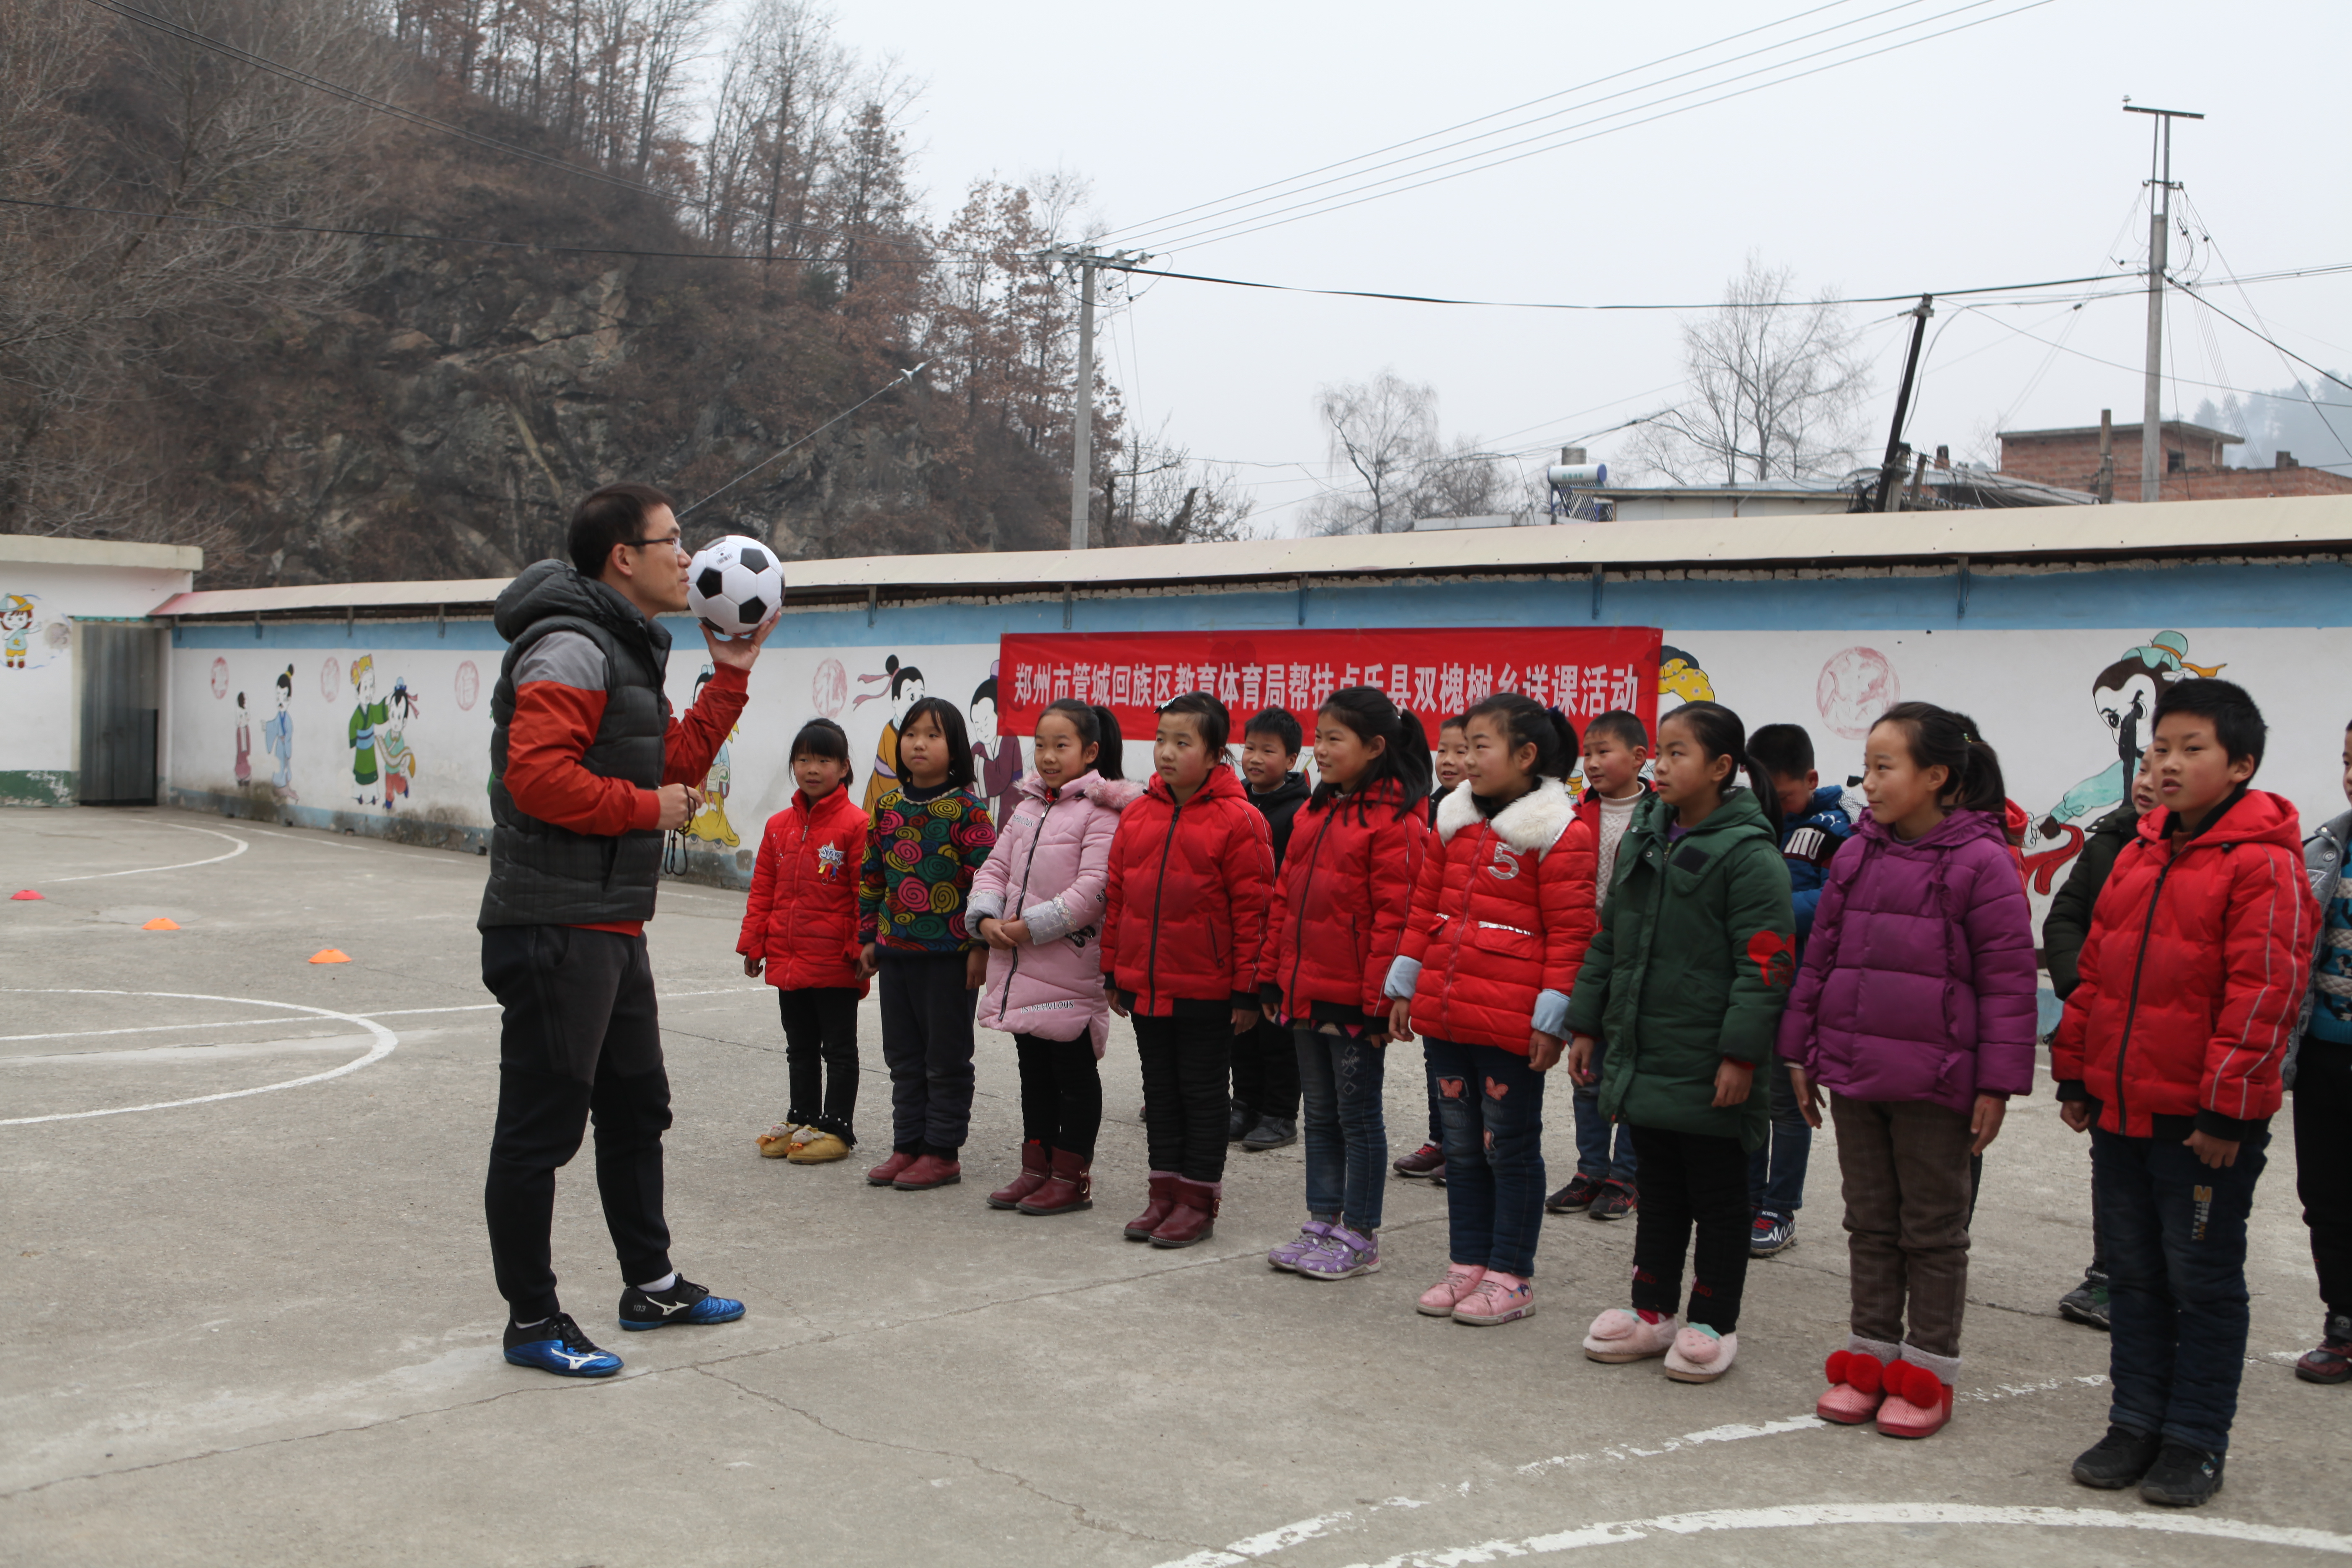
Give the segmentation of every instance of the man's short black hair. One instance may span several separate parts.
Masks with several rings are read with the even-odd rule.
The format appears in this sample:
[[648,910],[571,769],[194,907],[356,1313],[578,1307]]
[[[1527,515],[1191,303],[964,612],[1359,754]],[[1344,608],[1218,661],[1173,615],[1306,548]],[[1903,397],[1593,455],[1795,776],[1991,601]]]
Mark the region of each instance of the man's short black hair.
[[1801,778],[1816,767],[1814,750],[1807,730],[1794,723],[1776,723],[1761,727],[1749,735],[1749,750],[1751,756],[1778,780]]
[[630,481],[608,484],[593,490],[576,505],[571,521],[567,552],[577,570],[584,576],[600,578],[614,544],[632,543],[644,538],[647,513],[656,507],[676,510],[671,498],[654,486]]
[[1629,710],[1617,710],[1603,712],[1591,721],[1584,731],[1585,742],[1589,745],[1597,738],[1605,736],[1614,739],[1628,750],[1648,749],[1651,743],[1649,732],[1638,715]]
[[1244,740],[1262,731],[1276,739],[1288,756],[1296,758],[1303,749],[1304,730],[1298,719],[1286,710],[1278,706],[1263,709],[1247,721],[1244,732]]
[[2158,724],[2169,714],[2195,715],[2208,719],[2230,762],[2249,758],[2259,767],[2266,746],[2267,726],[2257,705],[2244,689],[2234,682],[2215,679],[2191,679],[2179,681],[2162,690],[2156,704],[2154,721]]

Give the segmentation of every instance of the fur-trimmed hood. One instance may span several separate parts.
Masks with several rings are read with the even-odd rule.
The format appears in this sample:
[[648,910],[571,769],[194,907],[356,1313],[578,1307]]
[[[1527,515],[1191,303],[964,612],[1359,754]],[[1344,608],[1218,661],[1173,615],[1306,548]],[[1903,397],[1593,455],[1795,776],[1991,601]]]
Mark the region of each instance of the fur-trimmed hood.
[[1091,769],[1056,790],[1047,785],[1034,771],[1023,773],[1015,786],[1021,795],[1044,802],[1080,795],[1107,809],[1118,812],[1146,793],[1146,784],[1136,781],[1107,779]]
[[[1545,776],[1536,788],[1509,804],[1490,821],[1495,834],[1516,851],[1547,853],[1574,819],[1574,804],[1561,781]],[[1435,829],[1442,842],[1449,842],[1456,832],[1480,820],[1481,815],[1466,782],[1445,793],[1438,810]]]

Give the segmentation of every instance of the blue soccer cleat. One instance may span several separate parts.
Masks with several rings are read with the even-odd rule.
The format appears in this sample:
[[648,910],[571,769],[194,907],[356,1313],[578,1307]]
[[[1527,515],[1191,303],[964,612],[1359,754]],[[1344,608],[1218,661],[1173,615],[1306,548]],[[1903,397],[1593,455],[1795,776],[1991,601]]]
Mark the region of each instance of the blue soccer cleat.
[[509,1322],[504,1333],[504,1355],[509,1363],[565,1376],[600,1378],[618,1373],[624,1364],[620,1358],[594,1345],[567,1313],[559,1312],[546,1321],[522,1328]]
[[633,1286],[625,1289],[617,1310],[621,1328],[634,1332],[676,1324],[709,1325],[733,1321],[744,1316],[744,1305],[740,1301],[711,1294],[708,1288],[688,1281],[681,1276],[666,1290],[649,1292]]

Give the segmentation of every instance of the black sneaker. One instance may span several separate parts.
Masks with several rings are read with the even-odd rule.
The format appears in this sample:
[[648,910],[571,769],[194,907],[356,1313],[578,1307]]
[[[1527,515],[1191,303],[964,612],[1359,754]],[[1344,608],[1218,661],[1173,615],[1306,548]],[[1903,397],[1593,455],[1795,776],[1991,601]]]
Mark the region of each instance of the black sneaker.
[[504,1335],[504,1357],[509,1363],[567,1376],[596,1378],[613,1375],[623,1369],[622,1360],[591,1342],[569,1314],[560,1312],[542,1321],[523,1328],[509,1321]]
[[2058,1306],[2061,1316],[2066,1320],[2102,1331],[2110,1331],[2108,1282],[2104,1273],[2087,1272],[2083,1282],[2060,1299]]
[[1589,1209],[1600,1191],[1601,1182],[1580,1172],[1565,1186],[1552,1194],[1546,1201],[1547,1212],[1554,1214],[1581,1213]]
[[1638,1189],[1612,1178],[1603,1182],[1586,1212],[1589,1218],[1596,1221],[1610,1222],[1621,1220],[1638,1210]]
[[745,1314],[741,1301],[713,1295],[707,1288],[688,1281],[680,1276],[665,1290],[649,1292],[630,1285],[624,1291],[617,1312],[624,1331],[645,1331],[677,1323],[713,1324],[736,1321]]
[[2101,1441],[2074,1459],[2071,1475],[2077,1483],[2097,1489],[2122,1489],[2140,1482],[2168,1447],[2158,1435],[2139,1433],[2112,1423]]
[[2224,1457],[2209,1454],[2182,1443],[2164,1442],[2161,1453],[2140,1483],[2139,1493],[2147,1502],[2173,1507],[2195,1507],[2205,1503],[2222,1488]]
[[1265,1152],[1294,1143],[1298,1138],[1295,1121],[1278,1120],[1269,1116],[1257,1121],[1242,1142],[1243,1149],[1252,1152]]
[[1227,1142],[1242,1142],[1256,1123],[1256,1119],[1250,1109],[1238,1100],[1232,1100],[1229,1105]]

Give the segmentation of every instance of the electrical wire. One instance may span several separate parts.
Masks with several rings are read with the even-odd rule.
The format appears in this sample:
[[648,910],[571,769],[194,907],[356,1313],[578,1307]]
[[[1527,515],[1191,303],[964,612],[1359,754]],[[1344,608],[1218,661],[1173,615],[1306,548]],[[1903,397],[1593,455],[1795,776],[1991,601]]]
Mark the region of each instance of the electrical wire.
[[833,426],[841,422],[903,384],[908,384],[928,366],[928,361],[904,370],[875,393],[833,416],[771,456],[745,469],[675,514],[681,519],[736,485],[806,444]]
[[[1295,175],[1255,186],[1231,196],[1201,203],[1111,231],[1129,245],[1151,243],[1148,237],[1167,232],[1172,227],[1194,227],[1290,196],[1496,137],[1633,93],[1643,92],[1699,72],[1714,70],[1761,54],[1769,53],[1923,4],[1927,0],[1906,0],[1869,14],[1721,60],[1651,80],[1584,103],[1571,105],[1475,135],[1303,185],[1299,182],[1374,158],[1565,97],[1570,97],[1622,78],[1645,72],[1660,66],[1837,7],[1851,0],[1833,0],[1831,5],[1818,5],[1776,21],[1743,30],[1703,45],[1696,46],[1501,110]],[[1277,194],[1260,196],[1261,191]]]

